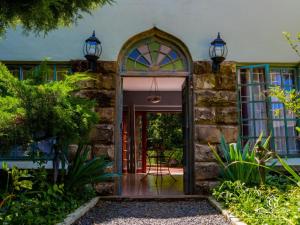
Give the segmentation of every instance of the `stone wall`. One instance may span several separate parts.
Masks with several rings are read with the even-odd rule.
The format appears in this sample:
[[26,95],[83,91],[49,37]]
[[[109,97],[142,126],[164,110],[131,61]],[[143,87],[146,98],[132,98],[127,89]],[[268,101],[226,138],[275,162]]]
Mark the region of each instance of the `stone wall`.
[[208,62],[194,62],[193,80],[194,84],[194,138],[195,160],[195,182],[196,192],[206,192],[217,183],[216,179],[219,173],[219,168],[208,146],[209,143],[215,146],[219,145],[221,135],[223,134],[228,142],[235,142],[238,134],[238,120],[237,105],[236,82],[236,68],[234,63],[228,62],[223,63],[219,74],[213,74],[211,70],[211,64]]
[[[210,62],[194,62],[193,80],[194,84],[194,135],[195,163],[195,182],[196,192],[206,192],[217,183],[216,179],[219,173],[219,168],[208,146],[209,143],[215,146],[219,144],[221,135],[224,134],[225,138],[230,142],[236,141],[238,133],[237,95],[236,92],[236,68],[234,63],[227,62],[222,64],[220,73],[216,74],[212,74]],[[97,73],[89,73],[94,79],[83,83],[78,95],[95,100],[99,104],[95,111],[99,113],[100,121],[93,129],[90,136],[92,144],[92,153],[94,156],[105,155],[114,161],[114,132],[116,108],[115,105],[117,66],[116,62],[98,62]],[[97,189],[102,193],[109,194],[113,194],[113,184],[103,183],[105,184],[99,184]],[[84,61],[73,63],[73,71],[84,71],[88,68]]]
[[[114,161],[114,150],[115,152],[114,143],[115,113],[116,81],[116,77],[117,69],[116,62],[103,61],[99,62],[98,61],[97,70],[95,73],[88,73],[93,79],[81,83],[81,90],[76,94],[85,98],[94,99],[98,105],[95,109],[99,116],[99,122],[93,128],[90,135],[90,141],[92,145],[92,156],[101,156],[103,155],[107,157],[112,161]],[[103,183],[96,186],[96,190],[101,194],[113,194],[113,183]],[[74,72],[81,72],[87,70],[87,65],[85,61],[77,61],[72,63],[72,68]],[[113,172],[113,168],[108,168],[109,172]]]

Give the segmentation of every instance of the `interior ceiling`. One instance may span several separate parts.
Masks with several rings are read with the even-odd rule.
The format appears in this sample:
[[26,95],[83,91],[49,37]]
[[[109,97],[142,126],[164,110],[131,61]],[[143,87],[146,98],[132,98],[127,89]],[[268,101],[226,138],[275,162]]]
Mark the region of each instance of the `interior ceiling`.
[[[123,80],[123,90],[128,91],[150,91],[151,85],[153,82],[153,77],[124,77]],[[161,77],[156,77],[156,79],[158,86],[158,90],[161,91],[180,91],[182,90],[182,86],[186,78],[182,77],[165,77],[159,78]],[[153,84],[152,90],[154,89],[154,85]]]

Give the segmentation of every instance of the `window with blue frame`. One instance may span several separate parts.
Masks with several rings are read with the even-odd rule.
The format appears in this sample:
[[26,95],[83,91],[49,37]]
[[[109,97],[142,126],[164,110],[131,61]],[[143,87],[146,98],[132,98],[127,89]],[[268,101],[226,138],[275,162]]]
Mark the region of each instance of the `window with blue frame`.
[[[16,77],[20,79],[21,80],[25,80],[27,77],[29,73],[33,73],[35,69],[39,67],[40,62],[36,62],[32,63],[19,63],[21,64],[15,63],[5,63],[10,72]],[[71,68],[71,66],[67,63],[61,63],[57,64],[49,63],[48,66],[48,72],[49,74],[48,79],[51,80],[63,80],[65,75],[68,74],[72,73]]]
[[238,71],[238,90],[239,98],[240,120],[240,134],[244,142],[251,141],[253,144],[262,131],[264,133],[265,137],[272,133],[271,145],[273,149],[281,155],[295,156],[300,155],[300,143],[295,128],[297,124],[297,118],[293,113],[286,109],[284,105],[279,102],[277,98],[269,96],[267,90],[273,86],[278,86],[287,91],[294,89],[298,89],[298,74],[296,69],[292,68],[270,68],[269,65],[242,66]]

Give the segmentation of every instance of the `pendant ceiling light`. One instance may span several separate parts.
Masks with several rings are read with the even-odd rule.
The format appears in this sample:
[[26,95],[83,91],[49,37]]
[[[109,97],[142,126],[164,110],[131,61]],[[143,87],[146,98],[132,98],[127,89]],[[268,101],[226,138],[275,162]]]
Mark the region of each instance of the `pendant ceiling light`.
[[152,80],[150,89],[149,94],[147,98],[147,101],[152,103],[155,104],[160,102],[162,97],[161,96],[159,93],[157,79],[154,77]]

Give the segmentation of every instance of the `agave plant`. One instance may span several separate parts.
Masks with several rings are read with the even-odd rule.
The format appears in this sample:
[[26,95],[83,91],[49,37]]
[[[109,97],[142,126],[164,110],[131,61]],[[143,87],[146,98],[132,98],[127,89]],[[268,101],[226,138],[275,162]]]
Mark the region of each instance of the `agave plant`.
[[221,138],[221,144],[220,146],[221,154],[219,154],[216,148],[210,145],[209,145],[212,152],[215,157],[221,168],[221,174],[224,179],[234,181],[239,180],[244,183],[248,184],[255,183],[265,183],[265,165],[268,160],[274,157],[274,152],[270,151],[269,148],[270,136],[263,142],[263,135],[262,132],[252,149],[250,143],[251,142],[247,142],[243,148],[240,138],[238,139],[237,143],[228,144],[223,135]]
[[110,179],[116,175],[105,171],[107,167],[111,166],[111,163],[103,157],[96,157],[88,161],[88,157],[90,150],[86,144],[79,146],[74,159],[72,163],[69,167],[67,176],[65,180],[65,188],[74,190],[79,189],[83,187],[88,184],[93,184],[99,182],[106,181]]

